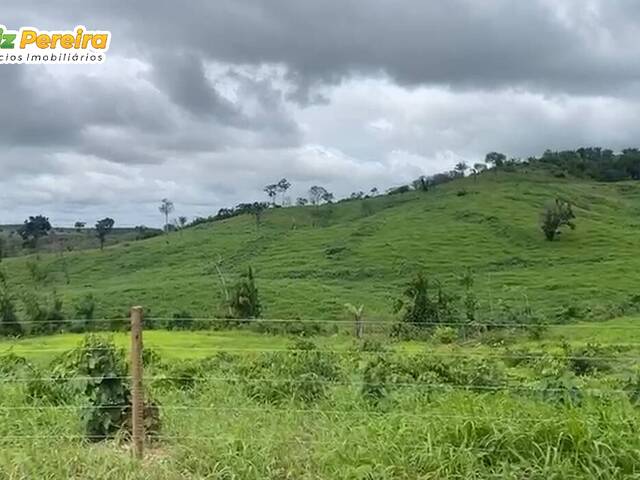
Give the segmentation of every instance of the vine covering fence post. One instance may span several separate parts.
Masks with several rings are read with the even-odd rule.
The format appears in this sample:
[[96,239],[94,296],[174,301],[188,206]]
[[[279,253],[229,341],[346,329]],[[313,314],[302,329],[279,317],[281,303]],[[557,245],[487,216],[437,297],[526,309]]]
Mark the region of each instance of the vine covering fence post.
[[143,307],[136,306],[131,308],[131,367],[132,387],[131,391],[132,433],[132,439],[134,455],[141,460],[143,456],[144,440],[144,416],[143,367],[142,358],[143,342],[142,337]]

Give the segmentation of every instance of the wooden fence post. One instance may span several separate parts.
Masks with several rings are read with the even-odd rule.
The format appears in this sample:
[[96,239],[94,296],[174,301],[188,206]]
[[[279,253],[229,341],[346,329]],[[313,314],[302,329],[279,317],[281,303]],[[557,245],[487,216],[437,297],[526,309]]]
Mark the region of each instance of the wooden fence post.
[[131,404],[132,418],[132,439],[134,454],[138,459],[142,459],[143,455],[144,441],[144,403],[143,380],[143,368],[142,357],[143,341],[142,337],[143,307],[136,306],[131,308],[131,366],[132,388]]

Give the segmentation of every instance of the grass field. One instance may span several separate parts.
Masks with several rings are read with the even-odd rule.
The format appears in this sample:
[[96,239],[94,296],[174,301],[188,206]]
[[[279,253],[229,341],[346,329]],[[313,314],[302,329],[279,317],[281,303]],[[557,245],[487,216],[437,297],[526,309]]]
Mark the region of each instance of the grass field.
[[[229,282],[251,265],[255,270],[265,318],[345,319],[344,303],[364,304],[369,318],[392,318],[392,301],[399,296],[406,283],[419,269],[453,287],[458,276],[470,267],[475,274],[475,287],[485,312],[498,307],[502,301],[528,303],[536,310],[553,316],[568,311],[579,318],[605,319],[626,313],[619,307],[639,292],[640,185],[636,183],[603,184],[572,179],[560,179],[538,172],[483,174],[476,183],[472,178],[460,179],[426,193],[416,192],[341,203],[321,207],[323,226],[312,227],[316,213],[312,206],[270,210],[257,231],[253,217],[244,216],[191,229],[162,238],[117,245],[104,250],[41,256],[38,265],[46,278],[35,281],[26,266],[32,257],[4,259],[2,267],[17,292],[36,291],[41,294],[55,290],[63,296],[68,316],[73,316],[73,304],[88,292],[98,299],[98,316],[124,316],[132,304],[143,304],[150,315],[167,316],[185,310],[196,316],[219,316],[223,294],[213,263],[220,261]],[[577,230],[564,232],[558,241],[546,242],[539,227],[539,216],[544,204],[558,196],[571,200],[575,206]]]
[[[144,332],[145,347],[161,353],[163,357],[179,360],[205,358],[218,351],[229,351],[239,353],[268,350],[280,350],[290,347],[295,337],[288,335],[267,335],[244,330],[202,331],[175,331],[153,330]],[[575,323],[567,325],[550,325],[541,340],[529,341],[523,338],[517,342],[523,346],[541,346],[558,345],[563,342],[579,345],[590,343],[628,347],[640,355],[640,317],[624,317],[603,322]],[[8,339],[0,340],[0,355],[11,352],[40,364],[45,364],[61,353],[75,348],[85,335],[80,333],[65,333],[51,336],[29,337],[18,340]],[[345,350],[353,346],[353,337],[344,333],[334,335],[316,337],[319,348]],[[397,350],[411,352],[422,351],[426,347],[422,342],[406,341],[397,341],[393,343]],[[126,332],[117,332],[108,334],[117,346],[128,350],[130,345],[130,334]],[[464,353],[487,352],[487,348],[473,338],[464,344]],[[438,346],[439,351],[459,350],[459,344]],[[388,337],[373,333],[368,336],[385,342]],[[370,326],[367,330],[376,330]]]
[[[124,432],[107,441],[92,443],[86,439],[86,415],[105,406],[85,390],[96,379],[69,369],[68,358],[82,358],[95,368],[91,350],[69,355],[85,338],[81,332],[0,340],[0,480],[31,478],[179,479],[184,478],[239,479],[532,479],[640,478],[640,369],[639,277],[640,185],[636,183],[601,184],[522,171],[457,180],[427,193],[413,192],[315,207],[269,209],[259,229],[249,215],[204,225],[167,236],[90,251],[6,259],[0,264],[21,319],[30,325],[24,297],[62,295],[66,320],[75,318],[74,305],[89,292],[98,302],[92,323],[111,318],[120,331],[101,333],[126,353],[130,340],[124,326],[130,305],[143,304],[151,329],[144,331],[146,394],[159,404],[160,434],[148,443],[144,461],[132,460]],[[433,334],[411,339],[389,336],[393,301],[420,269],[456,291],[459,276],[469,267],[475,274],[474,292],[480,301],[477,330],[436,328]],[[255,268],[265,319],[349,322],[303,338],[277,330],[259,334],[258,324],[214,330],[224,297],[213,263],[219,262],[229,283],[250,266]],[[564,232],[556,242],[546,242],[537,222],[542,206],[558,195],[575,203],[577,230]],[[484,328],[511,304],[530,309],[550,323],[544,329]],[[175,314],[188,312],[210,328],[194,331],[157,330]],[[355,341],[344,303],[365,304],[366,340]],[[117,380],[117,362],[107,363],[103,379]]]
[[[68,334],[0,343],[0,358],[10,351],[33,362],[35,370],[3,369],[0,399],[0,478],[81,478],[172,479],[176,478],[301,479],[351,478],[355,479],[474,478],[538,479],[637,478],[640,459],[640,442],[637,436],[640,420],[633,394],[640,393],[640,383],[628,391],[628,378],[636,376],[640,349],[635,318],[623,318],[601,324],[591,323],[553,326],[537,341],[515,333],[498,342],[480,337],[446,346],[433,341],[397,342],[370,334],[368,339],[382,341],[384,346],[366,349],[346,335],[312,338],[318,350],[300,351],[294,338],[241,331],[207,332],[145,332],[145,345],[159,355],[146,368],[147,393],[159,402],[163,429],[156,439],[148,443],[144,462],[133,461],[126,442],[117,439],[93,444],[85,441],[81,413],[88,406],[82,395],[65,396],[62,403],[44,395],[38,379],[56,370],[45,365],[80,342],[82,335]],[[600,351],[588,360],[595,369],[583,372],[579,348],[594,340],[601,341]],[[116,345],[128,347],[128,333],[111,334]],[[306,369],[292,375],[281,367],[292,365]],[[576,351],[563,351],[567,339]],[[63,388],[60,380],[53,388]]]

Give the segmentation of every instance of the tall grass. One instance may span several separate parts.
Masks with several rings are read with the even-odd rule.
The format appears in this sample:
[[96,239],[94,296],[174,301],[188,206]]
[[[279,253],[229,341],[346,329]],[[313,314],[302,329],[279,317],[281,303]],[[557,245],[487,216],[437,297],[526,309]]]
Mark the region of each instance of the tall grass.
[[[394,388],[383,402],[372,404],[362,394],[363,365],[381,352],[354,352],[338,358],[306,346],[290,353],[219,355],[201,360],[168,362],[157,355],[147,368],[149,378],[161,379],[146,383],[161,406],[162,424],[161,436],[150,443],[143,463],[134,462],[125,442],[117,440],[94,445],[81,439],[84,431],[78,412],[88,401],[75,395],[60,406],[26,396],[28,383],[16,381],[30,376],[28,368],[16,361],[15,372],[7,370],[0,385],[0,479],[35,478],[83,478],[170,479],[181,478],[260,479],[376,479],[505,478],[510,479],[635,478],[640,474],[640,415],[626,395],[585,395],[580,403],[550,401],[541,396],[502,390],[484,392],[456,389]],[[326,379],[321,395],[300,396],[294,381],[317,383]],[[589,381],[612,390],[617,371],[594,375]],[[396,361],[422,369],[427,363],[424,354],[412,356],[403,355]],[[252,382],[265,382],[277,391],[277,402],[264,395],[272,390],[245,388]],[[507,371],[512,380],[523,367],[519,366]],[[401,384],[411,381],[406,365]],[[162,382],[163,376],[184,381]],[[467,364],[464,368],[473,373],[475,367]],[[259,376],[238,375],[258,371]],[[523,385],[532,379],[528,372]]]

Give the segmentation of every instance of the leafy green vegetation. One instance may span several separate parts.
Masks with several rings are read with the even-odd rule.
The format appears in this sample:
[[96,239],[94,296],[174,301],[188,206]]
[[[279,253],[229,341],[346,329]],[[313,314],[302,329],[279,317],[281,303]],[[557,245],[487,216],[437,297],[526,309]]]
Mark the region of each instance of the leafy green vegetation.
[[[516,172],[486,172],[475,178],[458,179],[425,192],[413,191],[397,195],[350,200],[330,205],[270,209],[262,214],[261,227],[257,232],[253,216],[243,215],[186,229],[180,234],[110,247],[103,251],[71,252],[62,257],[46,255],[4,259],[2,266],[14,292],[57,290],[69,318],[73,306],[88,293],[95,297],[95,317],[124,317],[131,304],[143,304],[151,315],[165,318],[185,309],[195,317],[226,316],[224,291],[217,276],[210,273],[217,263],[232,284],[252,265],[265,318],[346,319],[344,303],[367,304],[367,318],[393,319],[393,301],[420,270],[449,290],[468,268],[474,272],[479,321],[508,303],[528,303],[533,310],[560,321],[583,318],[603,319],[621,315],[632,309],[638,289],[636,243],[640,229],[640,184],[622,182],[613,184],[552,177],[544,172],[524,167]],[[545,203],[559,197],[571,200],[580,229],[566,232],[558,242],[546,242],[539,229],[539,215]],[[319,226],[313,212],[333,209],[324,226]],[[47,275],[37,280],[31,277],[28,261]],[[469,193],[461,198],[455,193],[463,187]]]
[[[0,366],[0,477],[223,478],[634,478],[639,463],[638,418],[640,339],[637,240],[640,229],[640,185],[631,182],[603,183],[551,175],[533,163],[514,167],[497,153],[486,160],[498,168],[485,172],[477,165],[471,178],[451,177],[436,185],[424,178],[415,189],[399,187],[392,195],[356,196],[344,201],[306,206],[260,208],[258,216],[250,209],[215,222],[205,222],[156,238],[89,251],[5,259],[2,263]],[[121,446],[128,436],[127,324],[128,308],[135,303],[145,305],[144,355],[150,439],[144,464],[134,462]],[[549,243],[540,232],[540,211],[555,198],[567,199],[580,226]],[[112,330],[109,339],[71,333],[89,330]]]
[[[155,410],[148,410],[150,438],[144,463],[135,462],[122,447],[128,427],[125,422],[113,440],[92,444],[85,441],[92,418],[79,412],[98,414],[105,398],[113,398],[115,378],[125,378],[119,346],[128,344],[127,334],[117,334],[110,340],[68,334],[0,343],[0,365],[4,381],[0,386],[0,460],[3,475],[67,478],[81,472],[106,478],[230,477],[235,478],[417,478],[633,478],[639,459],[636,360],[640,354],[640,334],[635,317],[599,325],[592,323],[553,326],[538,342],[514,333],[508,345],[488,346],[477,340],[444,345],[436,341],[379,343],[386,338],[368,334],[363,343],[344,336],[301,340],[239,332],[145,332],[147,396],[158,400]],[[573,340],[573,332],[583,332],[583,338],[619,329],[634,343],[621,344],[603,334],[601,345]],[[86,394],[98,388],[107,396]],[[44,382],[53,375],[61,381]],[[93,380],[77,382],[83,376]]]

